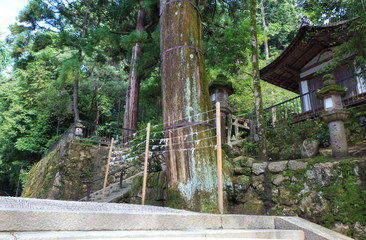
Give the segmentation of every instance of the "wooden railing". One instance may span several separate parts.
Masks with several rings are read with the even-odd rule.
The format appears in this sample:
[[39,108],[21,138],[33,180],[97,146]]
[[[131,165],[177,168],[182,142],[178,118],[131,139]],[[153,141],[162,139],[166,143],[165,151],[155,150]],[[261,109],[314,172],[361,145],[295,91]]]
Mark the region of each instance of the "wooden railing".
[[233,141],[238,140],[240,137],[241,132],[244,131],[250,130],[250,120],[248,119],[233,115],[230,114],[228,117],[228,125],[227,142],[229,143]]
[[[312,90],[309,92],[275,105],[269,107],[264,109],[264,117],[265,117],[267,126],[275,126],[283,120],[291,118],[293,123],[300,122],[310,118],[314,118],[319,116],[324,109],[323,101],[318,99],[316,96],[316,91],[320,89]],[[336,82],[336,84],[342,87],[347,87],[347,91],[346,95],[342,99],[343,105],[348,108],[362,104],[366,103],[366,85],[360,85],[361,83],[356,81],[356,77],[352,75]],[[255,114],[249,114],[249,120],[255,122]]]
[[[319,116],[324,109],[323,101],[318,99],[316,96],[316,91],[322,88],[310,91],[309,92],[264,109],[263,112],[267,127],[274,127],[281,124],[282,120],[291,119],[293,123],[301,122],[307,119],[311,119]],[[347,93],[342,99],[344,107],[349,108],[366,103],[366,83],[352,75],[340,80],[336,82],[337,85],[347,88]],[[250,113],[243,118],[234,116],[230,117],[233,119],[228,121],[228,139],[229,144],[233,140],[238,139],[240,132],[246,129],[250,129],[250,134],[255,134],[256,118],[255,113]],[[234,133],[232,133],[232,128],[234,128]]]

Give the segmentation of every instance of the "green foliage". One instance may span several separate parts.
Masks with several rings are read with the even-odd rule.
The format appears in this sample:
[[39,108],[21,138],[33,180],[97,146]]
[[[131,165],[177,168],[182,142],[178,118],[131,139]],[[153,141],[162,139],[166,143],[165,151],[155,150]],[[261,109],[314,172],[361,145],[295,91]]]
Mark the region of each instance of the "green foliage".
[[[14,61],[13,74],[8,78],[0,76],[0,183],[6,191],[13,193],[17,178],[14,162],[21,162],[26,166],[32,165],[58,136],[73,123],[71,107],[74,80],[79,79],[79,109],[81,119],[91,122],[108,123],[116,123],[119,100],[124,101],[131,58],[132,47],[138,42],[143,48],[138,64],[138,71],[141,75],[139,118],[141,122],[158,122],[162,114],[162,104],[159,62],[160,53],[159,44],[159,9],[157,0],[147,0],[142,2],[146,10],[144,31],[140,35],[136,31],[136,22],[139,3],[133,0],[120,1],[117,3],[106,0],[100,1],[69,1],[31,0],[18,16],[19,22],[10,26],[11,34],[6,40],[8,45],[0,41],[0,70],[4,70],[10,61]],[[236,115],[243,116],[254,111],[254,95],[252,89],[252,69],[250,53],[250,16],[247,2],[237,1],[216,1],[200,6],[203,19],[203,40],[208,79],[214,81],[221,74],[225,75],[236,91],[230,98],[230,103],[234,109]],[[336,50],[335,60],[351,53],[357,53],[354,59],[357,67],[364,71],[366,66],[364,37],[365,19],[361,2],[347,1],[323,1],[263,0],[266,29],[262,26],[262,18],[258,15],[258,38],[261,46],[267,38],[270,46],[270,60],[264,61],[263,49],[260,49],[260,64],[262,68],[282,52],[296,34],[299,19],[305,12],[314,22],[321,23],[328,18],[333,22],[356,16],[362,16],[357,20],[353,21],[348,28],[353,34],[351,39]],[[298,95],[266,83],[262,82],[262,92],[265,108]],[[315,130],[315,137],[325,145],[329,136],[326,131]],[[289,138],[278,131],[278,137],[273,133],[272,139],[289,146]],[[256,155],[257,148],[255,142],[249,142],[246,146],[246,151]],[[352,121],[352,131],[359,131],[363,127]],[[299,133],[301,139],[311,134],[304,128]],[[306,127],[323,128],[316,124]],[[135,139],[136,144],[144,140]],[[301,141],[294,136],[295,142]]]
[[358,15],[362,15],[362,9],[363,9],[361,1],[354,1],[350,0],[336,1],[327,0],[323,1],[313,0],[302,0],[298,1],[298,5],[303,8],[303,9],[315,25],[316,24],[324,24],[329,21],[332,22],[337,22],[343,20],[349,19]]
[[319,120],[320,119],[308,120],[300,123],[292,124],[292,119],[287,120],[283,121],[275,127],[266,129],[268,145],[269,156],[274,160],[298,159],[300,156],[300,147],[302,143],[305,139],[314,139],[318,140],[321,146],[325,147],[329,146],[329,131],[327,125]]
[[366,107],[364,106],[358,106],[360,107],[349,108],[350,114],[346,122],[345,121],[345,126],[348,131],[347,137],[350,142],[354,143],[361,142],[364,140],[364,136],[366,136],[366,127],[364,123],[364,122],[366,118]]
[[258,149],[257,142],[256,142],[252,140],[245,142],[244,151],[247,153],[253,155],[257,155],[258,153]]
[[[0,73],[6,68],[10,61],[9,50],[8,48],[2,40],[0,40]],[[0,35],[1,37],[1,33]]]
[[95,171],[93,170],[95,169],[94,162],[91,161],[83,170],[80,174],[80,177],[84,179],[88,179],[91,180],[94,176]]
[[292,0],[283,0],[279,1],[275,0],[263,0],[266,21],[268,28],[265,33],[268,37],[268,40],[270,48],[270,55],[272,58],[283,51],[293,39],[298,29],[298,23],[303,13],[303,9],[300,8],[296,1]]
[[74,55],[73,57],[65,61],[62,66],[60,72],[59,80],[62,82],[73,82],[75,78],[80,78],[81,76],[80,68],[81,64],[81,63],[78,58],[78,55]]
[[[247,66],[242,66],[242,73],[235,77],[232,77],[233,86],[235,93],[229,97],[229,101],[234,110],[234,114],[242,117],[248,118],[248,113],[252,113],[255,112],[254,98],[253,81],[252,77],[250,74],[252,66],[249,62]],[[282,102],[295,97],[299,95],[286,90],[263,81],[261,81],[263,104],[264,109],[271,106]],[[264,67],[265,62],[259,62],[261,63],[260,67]]]
[[53,136],[53,137],[49,139],[45,145],[46,149],[48,149],[62,136],[60,135],[57,135]]
[[139,111],[139,117],[140,121],[147,122],[149,121],[156,122],[156,119],[160,119],[162,115],[162,106],[161,85],[160,68],[156,67],[150,74],[150,77],[146,79],[140,88]]
[[324,215],[321,219],[321,224],[322,224],[328,227],[332,225],[337,221],[344,223],[348,222],[353,223],[360,222],[361,226],[366,224],[365,206],[366,202],[365,200],[366,192],[362,190],[361,185],[354,184],[358,178],[356,174],[353,170],[355,166],[355,162],[349,162],[343,161],[340,167],[339,174],[342,174],[343,177],[342,184],[333,184],[327,188],[323,188],[320,190],[324,193],[324,197],[329,200],[332,205],[329,207],[332,209],[337,209],[337,211]]

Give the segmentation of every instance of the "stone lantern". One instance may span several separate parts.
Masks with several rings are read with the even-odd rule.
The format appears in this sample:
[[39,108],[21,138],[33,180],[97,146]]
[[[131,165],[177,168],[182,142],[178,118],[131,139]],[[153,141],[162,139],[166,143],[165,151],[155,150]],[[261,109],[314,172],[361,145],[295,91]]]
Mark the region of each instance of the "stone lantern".
[[227,119],[230,113],[231,115],[233,111],[232,109],[229,105],[229,96],[234,93],[234,89],[232,87],[232,82],[228,81],[227,77],[221,74],[216,77],[216,78],[212,83],[209,88],[211,101],[212,106],[215,111],[216,107],[216,102],[220,102],[221,118],[221,129],[222,143],[226,143],[226,133]]
[[322,79],[324,87],[317,91],[317,97],[323,100],[324,106],[325,111],[321,113],[321,117],[324,122],[328,123],[329,130],[333,157],[344,157],[348,155],[348,148],[346,134],[344,126],[344,122],[347,118],[350,112],[344,108],[342,102],[342,97],[346,95],[347,89],[339,86],[335,84],[334,76],[331,74],[325,74]]
[[80,140],[83,135],[83,127],[84,127],[81,123],[77,123],[75,127],[75,131],[74,135],[75,133],[75,138],[76,140]]

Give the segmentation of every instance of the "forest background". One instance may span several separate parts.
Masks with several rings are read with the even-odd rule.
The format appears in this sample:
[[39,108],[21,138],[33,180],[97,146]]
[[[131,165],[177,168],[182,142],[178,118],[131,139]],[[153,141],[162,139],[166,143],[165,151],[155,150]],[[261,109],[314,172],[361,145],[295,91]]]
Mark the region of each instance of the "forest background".
[[[9,26],[10,33],[4,41],[0,40],[0,92],[0,195],[15,195],[19,177],[25,179],[28,171],[71,124],[77,119],[93,123],[104,123],[116,125],[119,103],[125,104],[133,48],[138,42],[142,50],[139,58],[137,71],[141,79],[138,115],[140,124],[146,122],[157,123],[162,121],[159,34],[159,1],[152,0],[30,0],[17,17],[17,22]],[[236,93],[229,98],[235,115],[242,116],[254,111],[254,104],[250,38],[250,22],[249,1],[231,0],[215,0],[211,1],[201,1],[200,8],[202,19],[206,69],[209,81],[215,81],[216,77],[223,74],[232,82]],[[263,67],[277,57],[289,44],[296,34],[302,17],[307,15],[314,25],[327,24],[360,16],[350,28],[355,31],[366,26],[364,0],[278,0],[259,0],[257,4],[257,24],[260,52],[260,66]],[[262,81],[262,91],[264,108],[296,96],[295,94]],[[339,51],[355,52],[356,47],[359,52],[358,65],[365,66],[366,44],[361,45],[357,38]],[[137,16],[142,6],[145,11],[142,32],[136,30]],[[11,67],[11,74],[3,73]],[[75,104],[75,95],[79,101]]]

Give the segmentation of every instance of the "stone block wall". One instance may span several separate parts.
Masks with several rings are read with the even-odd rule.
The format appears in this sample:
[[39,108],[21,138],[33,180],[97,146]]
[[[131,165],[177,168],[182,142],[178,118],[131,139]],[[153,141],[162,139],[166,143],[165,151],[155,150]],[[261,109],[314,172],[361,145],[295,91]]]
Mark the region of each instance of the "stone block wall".
[[[314,159],[267,162],[259,162],[249,157],[239,157],[225,163],[230,166],[231,181],[226,181],[225,187],[225,212],[236,214],[272,215],[283,216],[298,216],[359,240],[366,239],[366,160],[360,159],[348,159],[336,160],[323,157]],[[167,184],[165,171],[149,173],[147,184],[146,205],[168,206]],[[130,193],[119,201],[140,204],[142,193],[142,176],[135,179]],[[170,203],[175,199],[169,199]],[[178,196],[169,196],[173,198]]]
[[233,160],[233,186],[227,186],[227,196],[229,201],[228,212],[242,214],[262,214],[296,216],[296,215],[357,239],[366,239],[366,160],[345,159],[335,160],[323,158],[302,160],[296,160],[259,163],[250,158],[244,157],[238,157]]
[[[158,172],[153,172],[148,175],[147,180],[146,192],[145,201],[145,205],[163,206],[167,206],[167,180],[165,171],[160,171]],[[124,196],[123,196],[115,201],[121,203],[141,204],[142,198],[143,176],[138,177],[134,178],[131,191]]]
[[[78,200],[86,196],[86,185],[81,182],[83,181],[92,180],[105,174],[108,156],[108,148],[106,147],[84,144],[70,142],[66,144],[62,150],[60,146],[54,151],[44,158],[33,167],[29,173],[27,183],[22,193],[22,197],[55,199],[66,200]],[[91,192],[101,189],[103,185],[103,180],[92,184]],[[109,181],[115,181],[112,177]]]

